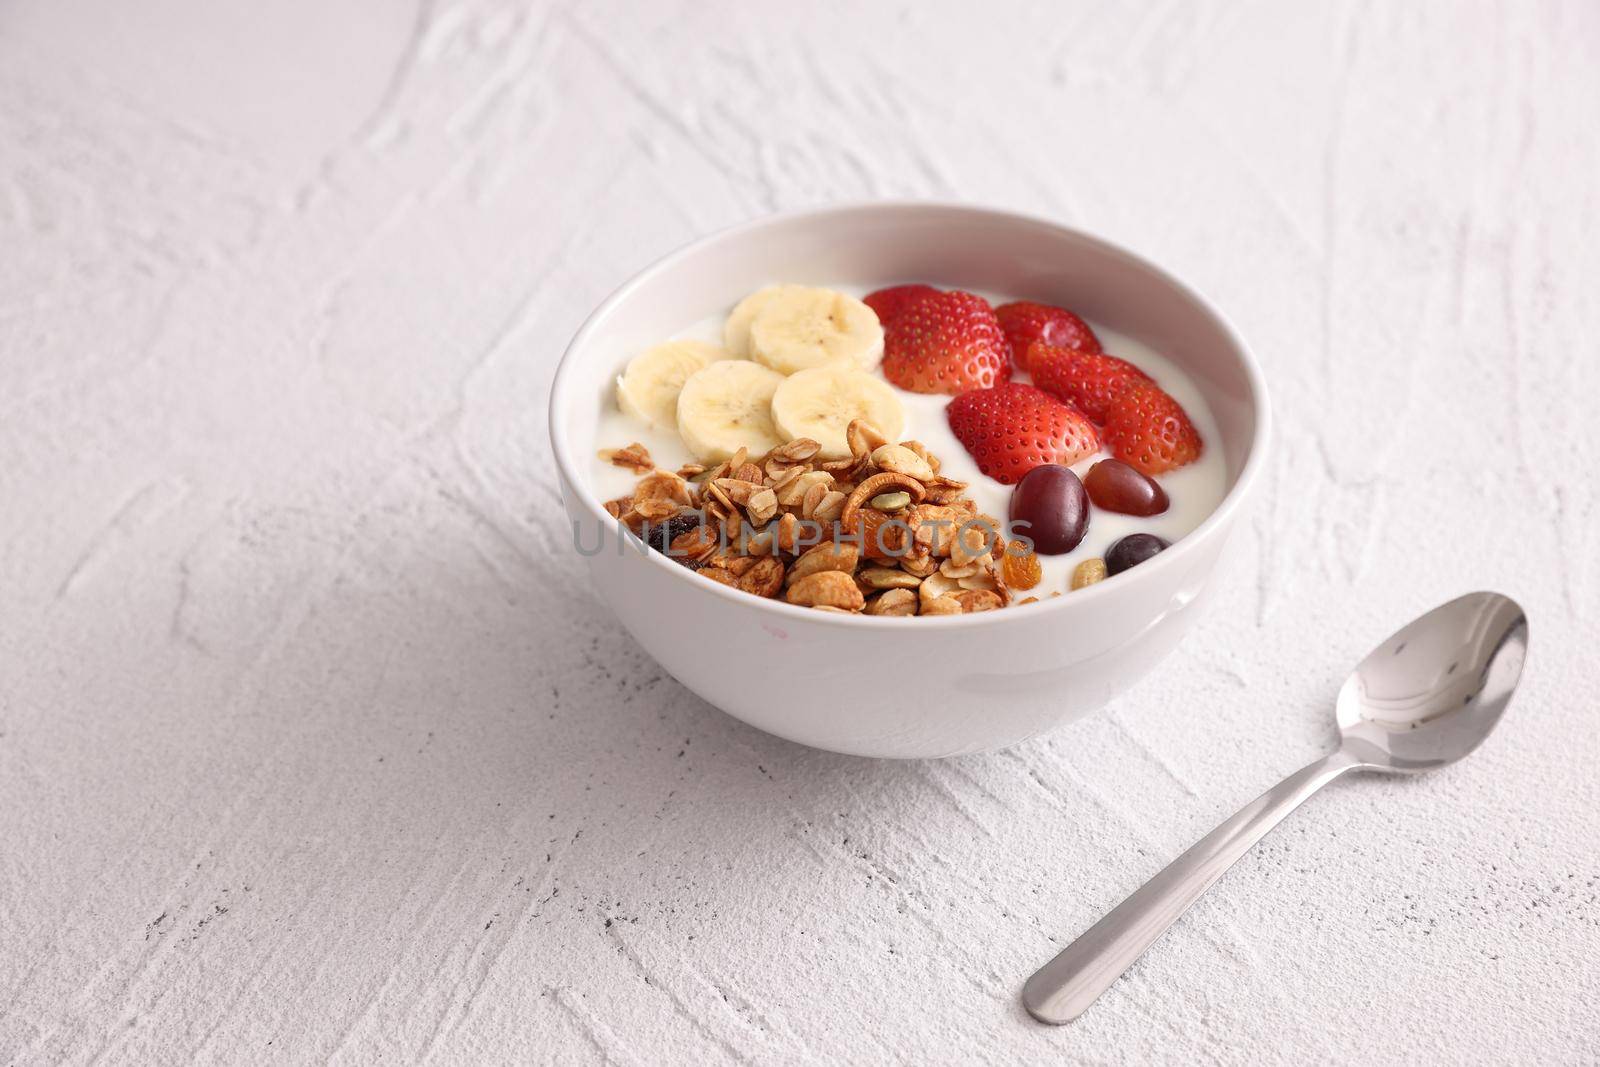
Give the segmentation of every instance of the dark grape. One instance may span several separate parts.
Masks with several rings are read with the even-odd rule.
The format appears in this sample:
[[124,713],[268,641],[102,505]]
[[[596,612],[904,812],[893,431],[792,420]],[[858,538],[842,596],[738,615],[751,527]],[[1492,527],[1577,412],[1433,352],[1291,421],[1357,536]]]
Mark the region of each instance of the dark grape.
[[1144,517],[1156,515],[1166,511],[1169,505],[1169,499],[1160,484],[1127,463],[1117,459],[1106,459],[1095,464],[1083,479],[1085,488],[1091,500],[1096,506],[1108,511]]
[[1036,553],[1050,555],[1069,553],[1083,540],[1089,525],[1089,501],[1082,482],[1069,467],[1047,463],[1025,473],[1014,489],[1010,505],[1010,516],[1018,536],[1031,539]]
[[1104,554],[1105,563],[1108,576],[1118,574],[1144,562],[1168,547],[1170,543],[1163,539],[1154,535],[1145,533],[1136,533],[1124,537],[1113,543]]

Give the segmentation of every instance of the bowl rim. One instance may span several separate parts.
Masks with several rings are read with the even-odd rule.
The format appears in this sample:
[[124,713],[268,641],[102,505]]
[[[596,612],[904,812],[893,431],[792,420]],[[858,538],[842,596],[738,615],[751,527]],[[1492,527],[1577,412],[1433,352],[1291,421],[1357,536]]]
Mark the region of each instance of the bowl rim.
[[1264,375],[1252,350],[1229,317],[1196,288],[1157,263],[1104,236],[1042,216],[976,204],[933,200],[898,199],[845,202],[789,209],[716,229],[648,263],[611,292],[584,320],[562,353],[551,385],[548,422],[553,454],[561,478],[593,520],[603,525],[614,521],[581,476],[572,454],[565,396],[575,375],[575,354],[585,347],[603,319],[649,279],[717,243],[734,240],[778,224],[865,212],[888,213],[932,210],[967,215],[975,219],[1026,224],[1054,230],[1093,245],[1148,272],[1190,300],[1215,321],[1238,356],[1246,377],[1255,426],[1241,471],[1220,502],[1198,526],[1155,557],[1109,580],[1033,604],[1020,618],[1010,610],[932,617],[875,616],[820,611],[771,598],[763,598],[707,580],[659,553],[644,549],[647,564],[667,568],[701,593],[721,597],[748,610],[823,626],[875,629],[990,626],[1020,622],[1066,610],[1083,610],[1141,584],[1149,585],[1180,569],[1202,543],[1218,535],[1244,504],[1265,465],[1271,434],[1271,411]]

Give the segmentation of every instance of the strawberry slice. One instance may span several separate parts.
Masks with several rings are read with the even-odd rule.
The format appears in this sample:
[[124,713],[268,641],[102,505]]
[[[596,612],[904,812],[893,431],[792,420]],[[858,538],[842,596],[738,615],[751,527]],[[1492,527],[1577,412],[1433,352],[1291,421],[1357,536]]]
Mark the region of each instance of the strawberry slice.
[[1010,361],[1007,343],[989,303],[981,298],[961,290],[920,296],[909,303],[886,326],[883,372],[890,382],[912,392],[958,394],[974,389],[986,389],[1010,377]]
[[1085,352],[1036,342],[1028,349],[1027,362],[1035,384],[1049,393],[1073,404],[1097,423],[1104,423],[1110,402],[1135,382],[1151,381],[1147,375],[1129,361],[1099,352]]
[[1016,484],[1029,470],[1044,464],[1070,465],[1099,451],[1099,438],[1093,425],[1081,412],[1038,388],[1020,383],[1004,383],[996,387],[964,393],[947,404],[947,416],[951,430],[975,460],[981,472],[1006,485]]
[[1041,342],[1053,346],[1089,352],[1102,352],[1102,345],[1087,323],[1074,313],[1058,307],[1033,302],[1021,301],[1002,305],[996,309],[996,315],[1007,338],[1013,360],[1018,369],[1029,370],[1029,349],[1034,342]]
[[885,327],[908,305],[917,298],[928,295],[937,295],[939,290],[924,284],[905,284],[874,291],[863,298],[863,302],[871,308]]
[[1153,475],[1179,468],[1199,458],[1203,445],[1200,435],[1179,403],[1152,382],[1132,384],[1109,404],[1103,432],[1105,443],[1115,457],[1128,463],[1147,475]]

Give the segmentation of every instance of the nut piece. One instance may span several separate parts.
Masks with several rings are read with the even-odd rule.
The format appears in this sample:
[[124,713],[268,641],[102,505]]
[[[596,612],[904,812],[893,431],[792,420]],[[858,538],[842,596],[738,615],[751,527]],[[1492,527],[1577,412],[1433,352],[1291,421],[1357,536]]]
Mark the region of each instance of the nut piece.
[[830,490],[823,493],[818,502],[807,517],[822,523],[829,523],[840,519],[847,502],[846,495],[840,492]]
[[776,494],[770,489],[762,488],[751,494],[746,505],[747,512],[751,522],[757,525],[764,525],[776,514],[778,507]]
[[940,563],[925,547],[913,545],[899,561],[902,569],[907,573],[920,579],[928,577],[938,570]]
[[647,522],[657,522],[665,519],[677,513],[681,506],[673,501],[661,499],[650,499],[635,502],[634,511],[637,516]]
[[839,570],[825,570],[807,575],[794,583],[789,589],[786,598],[790,603],[810,607],[827,607],[847,611],[856,611],[864,608],[864,597],[849,574]]
[[932,478],[935,472],[930,464],[919,454],[903,445],[893,444],[885,444],[872,451],[871,456],[873,464],[883,471],[903,474],[921,481]]
[[873,591],[897,589],[916,589],[921,583],[921,579],[917,576],[896,569],[885,567],[869,566],[861,570],[856,576],[859,585],[866,591]]
[[924,616],[941,615],[955,615],[962,614],[964,610],[962,604],[953,597],[948,595],[943,595],[930,600],[924,600],[921,605],[920,614]]
[[777,491],[779,504],[786,507],[802,505],[808,495],[814,487],[821,487],[822,492],[817,494],[818,500],[833,483],[833,475],[823,471],[811,471],[800,474],[795,480],[786,483]]
[[961,523],[951,541],[951,561],[958,566],[964,566],[978,560],[990,551],[990,539],[994,532],[993,527],[987,524],[983,518],[968,518]]
[[635,503],[650,500],[666,500],[684,506],[690,505],[692,501],[688,482],[675,474],[663,471],[657,471],[640,480],[633,493]]
[[1071,590],[1076,590],[1096,583],[1103,580],[1107,577],[1107,568],[1103,558],[1091,558],[1080,562],[1074,570],[1070,584]]
[[716,534],[703,523],[676,536],[669,544],[668,555],[686,562],[702,562],[718,549]]
[[905,489],[912,501],[922,501],[925,491],[920,482],[909,476],[886,471],[873,475],[856,485],[846,500],[841,517],[845,524],[849,525],[855,514],[865,502],[876,496],[896,488]]
[[783,586],[784,576],[784,566],[780,560],[770,557],[760,559],[737,580],[736,587],[748,593],[763,597],[774,597]]
[[821,446],[817,441],[807,438],[796,438],[770,451],[767,457],[769,461],[774,459],[789,463],[799,463],[810,459],[817,454]]
[[907,521],[914,534],[916,544],[926,549],[937,557],[948,557],[951,553],[952,544],[961,525],[972,517],[967,512],[950,505],[919,504],[911,509]]
[[1003,606],[1003,601],[997,593],[981,589],[964,589],[956,593],[949,594],[949,598],[954,600],[961,606],[963,613],[973,613],[998,609]]
[[864,420],[855,419],[848,424],[846,434],[847,443],[853,457],[852,461],[867,456],[879,447],[887,443],[887,440],[877,428]]
[[789,581],[792,586],[805,578],[817,573],[834,571],[852,575],[859,560],[860,553],[856,544],[829,542],[816,544],[797,559],[790,571]]
[[906,507],[910,504],[910,494],[901,491],[881,494],[869,500],[869,506],[874,509],[885,512],[897,511]]
[[883,616],[911,616],[917,613],[918,599],[915,593],[908,589],[896,588],[887,591],[867,601],[864,614]]
[[612,450],[600,450],[600,457],[615,466],[633,470],[637,474],[643,474],[653,469],[654,464],[646,447],[638,442],[633,442],[624,448]]
[[913,452],[925,461],[936,475],[941,469],[941,462],[938,457],[929,452],[926,446],[918,440],[908,440],[900,443],[903,447]]
[[959,586],[956,581],[936,572],[922,581],[918,591],[925,613],[928,605],[944,596],[959,591]]

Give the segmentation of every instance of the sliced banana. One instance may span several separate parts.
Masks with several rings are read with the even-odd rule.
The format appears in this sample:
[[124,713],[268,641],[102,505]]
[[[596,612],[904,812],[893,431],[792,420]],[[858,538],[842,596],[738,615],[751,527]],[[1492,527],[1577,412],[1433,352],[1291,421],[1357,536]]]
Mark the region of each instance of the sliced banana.
[[617,398],[619,409],[653,427],[670,428],[675,426],[679,393],[687,378],[712,363],[732,358],[730,354],[718,346],[697,340],[675,340],[653,346],[632,359],[617,380]]
[[803,291],[806,287],[792,284],[767,286],[750,294],[734,307],[724,325],[724,343],[727,350],[736,358],[751,359],[750,332],[752,323],[758,313],[772,300],[781,294]]
[[772,397],[771,409],[774,423],[785,440],[803,437],[818,441],[824,458],[842,458],[851,454],[845,431],[852,420],[861,419],[873,425],[890,441],[901,440],[905,427],[904,408],[894,389],[878,377],[849,364],[830,364],[800,371],[784,379]]
[[754,458],[783,443],[772,421],[772,398],[785,379],[773,370],[746,360],[730,360],[711,363],[693,374],[684,383],[677,399],[677,426],[685,444],[698,460],[716,462],[729,458],[743,446]]
[[749,348],[751,358],[785,375],[833,363],[846,363],[863,370],[873,370],[883,356],[884,332],[875,313],[861,301],[834,290],[786,285],[762,301],[749,325]]

